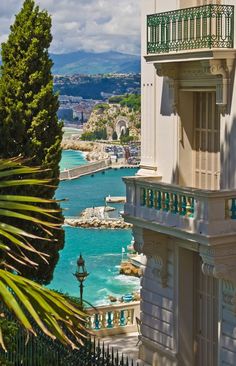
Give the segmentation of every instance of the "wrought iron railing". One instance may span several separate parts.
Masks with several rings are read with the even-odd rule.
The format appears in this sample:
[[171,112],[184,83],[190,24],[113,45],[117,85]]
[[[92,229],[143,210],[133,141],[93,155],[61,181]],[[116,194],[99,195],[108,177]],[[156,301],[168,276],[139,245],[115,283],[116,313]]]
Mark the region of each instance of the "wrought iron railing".
[[182,9],[149,15],[147,17],[147,54],[166,53],[174,51],[209,48],[233,48],[234,22],[234,6],[228,5],[221,5],[209,4],[207,5]]
[[126,356],[119,354],[117,350],[114,349],[94,338],[86,341],[84,345],[77,349],[72,350],[70,347],[66,347],[56,341],[53,341],[39,332],[37,337],[30,335],[28,338],[25,333],[20,329],[17,334],[15,343],[11,349],[6,353],[0,349],[0,355],[1,357],[0,364],[12,366],[91,366],[141,366],[141,363],[137,363]]
[[47,336],[35,325],[34,326],[38,337],[36,337],[30,334],[27,335],[25,331],[15,320],[11,313],[0,303],[0,312],[4,311],[5,316],[10,322],[14,321],[18,329],[17,333],[12,337],[11,342],[8,348],[8,352],[5,352],[0,346],[0,365],[15,366],[138,366],[143,364],[133,361],[131,358],[118,353],[118,351],[109,346],[109,344],[106,345],[98,339],[94,337],[87,338],[81,346],[77,349],[73,349],[62,344],[58,340],[53,340]]

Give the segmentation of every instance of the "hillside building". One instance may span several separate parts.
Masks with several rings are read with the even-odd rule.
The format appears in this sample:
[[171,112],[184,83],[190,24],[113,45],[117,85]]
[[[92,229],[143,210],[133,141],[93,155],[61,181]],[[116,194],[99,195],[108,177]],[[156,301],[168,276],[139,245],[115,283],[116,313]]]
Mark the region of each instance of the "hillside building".
[[210,1],[192,0],[142,0],[142,127],[141,166],[137,177],[125,178],[127,190],[127,202],[125,206],[125,219],[134,225],[135,246],[138,252],[146,255],[147,261],[143,272],[141,296],[141,333],[140,358],[154,366],[236,366],[236,152],[236,77],[235,73],[236,43],[235,0]]

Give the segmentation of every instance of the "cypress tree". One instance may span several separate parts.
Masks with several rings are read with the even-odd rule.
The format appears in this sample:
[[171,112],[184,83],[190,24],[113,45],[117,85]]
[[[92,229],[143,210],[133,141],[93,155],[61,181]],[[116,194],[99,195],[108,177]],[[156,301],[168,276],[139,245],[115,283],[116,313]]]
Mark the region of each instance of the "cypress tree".
[[[33,0],[25,0],[22,8],[16,16],[14,24],[10,28],[10,34],[6,43],[2,43],[2,61],[0,87],[0,158],[14,157],[20,155],[28,159],[31,165],[40,166],[45,169],[50,169],[43,173],[43,177],[52,179],[53,187],[39,187],[25,188],[25,194],[36,195],[49,199],[53,198],[59,179],[59,163],[61,156],[62,125],[57,120],[58,97],[53,91],[53,77],[51,72],[52,64],[48,51],[52,39],[51,30],[51,18],[46,11],[41,11]],[[38,268],[28,267],[21,267],[18,262],[17,266],[23,275],[42,283],[47,283],[51,280],[54,267],[58,260],[58,251],[64,247],[64,232],[59,230],[54,233],[57,240],[53,244],[47,241],[35,240],[31,244],[50,254],[49,262],[50,267],[40,260]],[[40,236],[46,234],[40,232],[39,228],[35,228],[35,233]],[[55,210],[60,207],[55,202]],[[57,215],[62,218],[61,211]]]

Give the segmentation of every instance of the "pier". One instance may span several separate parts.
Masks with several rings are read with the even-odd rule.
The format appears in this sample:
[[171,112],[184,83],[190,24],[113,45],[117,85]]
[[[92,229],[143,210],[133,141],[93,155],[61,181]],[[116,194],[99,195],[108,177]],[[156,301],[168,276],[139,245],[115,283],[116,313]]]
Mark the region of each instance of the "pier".
[[[99,161],[86,164],[78,166],[79,167],[64,170],[60,172],[59,180],[69,180],[78,178],[82,176],[87,175],[93,174],[97,172],[102,171],[109,169],[113,169],[132,168],[138,168],[138,166],[137,165],[125,164],[111,164],[110,159],[111,158],[100,160]],[[114,201],[106,201],[109,202],[116,202]],[[116,201],[119,202],[126,202],[124,201]]]
[[90,164],[81,165],[75,168],[65,170],[60,172],[60,180],[69,180],[78,178],[85,175],[88,175],[111,168],[110,163],[110,159],[104,159],[97,162],[89,163]]
[[124,196],[110,196],[110,195],[105,198],[106,203],[125,203],[126,201],[126,197]]

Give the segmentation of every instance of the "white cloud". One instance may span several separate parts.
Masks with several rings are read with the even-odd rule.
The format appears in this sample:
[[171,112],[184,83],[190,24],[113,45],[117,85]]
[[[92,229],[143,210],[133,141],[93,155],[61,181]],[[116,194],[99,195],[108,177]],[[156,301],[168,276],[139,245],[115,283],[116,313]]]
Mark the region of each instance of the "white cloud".
[[[37,0],[36,3],[39,4],[40,8],[48,10],[52,17],[53,26],[52,30],[53,36],[53,40],[50,51],[55,53],[74,52],[72,51],[82,50],[98,52],[103,51],[119,51],[129,53],[139,53],[140,43],[140,25],[139,2],[136,0]],[[14,21],[14,16],[19,10],[22,4],[19,0],[0,0],[0,41],[5,41],[9,32],[9,25]]]

